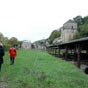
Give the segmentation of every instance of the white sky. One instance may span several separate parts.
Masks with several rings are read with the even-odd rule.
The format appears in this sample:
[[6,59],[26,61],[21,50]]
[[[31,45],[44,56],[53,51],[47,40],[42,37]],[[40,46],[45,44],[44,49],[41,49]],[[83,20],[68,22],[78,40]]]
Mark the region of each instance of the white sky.
[[78,15],[84,16],[83,17],[88,15],[88,0],[0,0],[0,32],[4,34],[3,35],[9,38],[14,37],[18,38],[18,40],[30,40],[32,42],[45,38],[48,38],[53,30],[60,28],[64,23],[70,19],[72,19]]

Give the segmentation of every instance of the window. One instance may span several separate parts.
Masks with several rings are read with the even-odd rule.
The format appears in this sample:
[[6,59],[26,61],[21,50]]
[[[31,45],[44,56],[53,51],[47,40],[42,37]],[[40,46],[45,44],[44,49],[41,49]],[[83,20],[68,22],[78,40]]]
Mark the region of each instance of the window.
[[72,28],[70,29],[73,29],[73,25]]

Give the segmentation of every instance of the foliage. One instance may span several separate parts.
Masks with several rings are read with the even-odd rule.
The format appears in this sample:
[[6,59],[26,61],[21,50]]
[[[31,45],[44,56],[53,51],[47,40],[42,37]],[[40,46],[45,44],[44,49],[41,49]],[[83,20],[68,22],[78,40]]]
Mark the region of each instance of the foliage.
[[88,16],[85,16],[82,20],[83,24],[88,23]]
[[2,43],[3,41],[3,45],[6,44],[8,44],[9,39],[7,38],[9,37],[4,37]]
[[15,47],[20,47],[22,43],[22,41],[17,41],[19,40],[15,37],[11,37],[9,40],[8,37],[4,37],[4,36],[1,32],[0,34],[0,42],[2,42],[4,46],[5,50],[9,50],[7,49],[12,45],[17,46]]
[[6,44],[3,46],[5,51],[9,51],[10,45],[8,44]]
[[86,16],[83,18],[80,16],[78,16],[74,18],[74,21],[77,22],[78,26],[78,32],[75,36],[75,38],[77,38],[88,37],[88,16]]
[[87,37],[88,35],[88,23],[86,22],[85,24],[80,26],[79,29],[80,27],[80,33],[81,37]]
[[76,16],[75,18],[72,19],[77,23],[78,26],[84,23],[82,21],[82,16],[78,15],[80,16]]
[[6,54],[4,58],[4,62],[3,66],[2,71],[0,74],[0,88],[88,88],[88,76],[83,73],[83,71],[82,71],[73,65],[68,62],[64,61],[65,60],[58,59],[48,54],[47,52],[38,50],[18,50],[17,52],[17,56],[15,60],[15,64],[13,66],[9,65],[9,56],[7,51]]
[[53,40],[56,38],[61,36],[61,35],[60,31],[56,30],[54,30],[51,34],[49,38],[48,39],[49,43],[52,44]]
[[4,36],[1,32],[0,34],[0,42],[2,42],[4,37]]
[[17,38],[13,37],[9,39],[9,44],[12,45],[17,46],[18,45],[18,41]]

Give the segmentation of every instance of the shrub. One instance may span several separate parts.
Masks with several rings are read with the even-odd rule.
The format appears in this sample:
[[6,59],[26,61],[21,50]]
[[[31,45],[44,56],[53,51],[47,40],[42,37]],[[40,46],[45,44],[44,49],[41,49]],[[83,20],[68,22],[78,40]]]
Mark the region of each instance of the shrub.
[[10,47],[10,44],[6,44],[3,46],[5,51],[8,51]]

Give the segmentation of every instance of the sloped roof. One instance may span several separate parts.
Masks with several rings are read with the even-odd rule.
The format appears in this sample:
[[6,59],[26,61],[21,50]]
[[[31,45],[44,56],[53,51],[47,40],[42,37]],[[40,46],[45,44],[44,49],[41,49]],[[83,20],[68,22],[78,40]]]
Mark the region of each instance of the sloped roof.
[[[51,47],[56,47],[60,46],[69,45],[81,43],[84,43],[85,41],[85,44],[88,44],[88,37],[83,37],[85,38],[76,39],[65,43],[61,43],[54,45],[48,46]],[[84,46],[84,47],[88,47],[88,46]]]
[[76,22],[70,19],[68,21],[63,24],[70,23],[76,23]]

